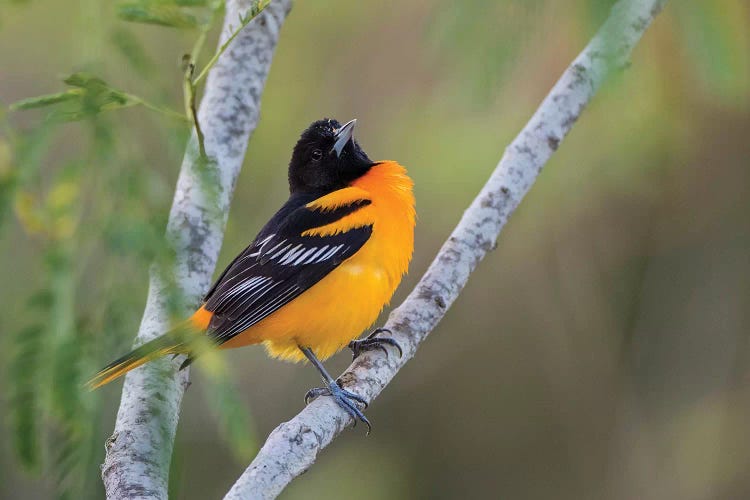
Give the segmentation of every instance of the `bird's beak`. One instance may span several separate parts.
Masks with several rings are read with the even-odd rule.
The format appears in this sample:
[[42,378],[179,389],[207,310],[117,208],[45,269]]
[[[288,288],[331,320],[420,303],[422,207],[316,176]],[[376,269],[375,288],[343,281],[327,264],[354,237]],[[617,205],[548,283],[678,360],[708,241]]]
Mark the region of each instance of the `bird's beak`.
[[355,128],[357,121],[356,119],[352,119],[341,127],[337,132],[335,136],[336,140],[332,150],[336,152],[337,157],[341,157],[341,152],[349,141],[352,140],[354,128]]

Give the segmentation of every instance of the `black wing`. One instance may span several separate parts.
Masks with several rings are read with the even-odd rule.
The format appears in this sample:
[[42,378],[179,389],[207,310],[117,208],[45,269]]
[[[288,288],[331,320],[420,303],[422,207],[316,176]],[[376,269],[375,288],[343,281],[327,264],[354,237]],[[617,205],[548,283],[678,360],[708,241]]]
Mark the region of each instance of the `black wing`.
[[292,300],[319,281],[345,260],[355,254],[371,236],[372,226],[362,226],[329,236],[301,236],[304,231],[332,223],[370,204],[370,200],[364,199],[327,211],[310,210],[304,206],[316,197],[311,195],[294,195],[260,232],[255,241],[236,258],[221,275],[204,299],[206,309],[214,313],[209,326],[209,335],[221,344],[260,321]]

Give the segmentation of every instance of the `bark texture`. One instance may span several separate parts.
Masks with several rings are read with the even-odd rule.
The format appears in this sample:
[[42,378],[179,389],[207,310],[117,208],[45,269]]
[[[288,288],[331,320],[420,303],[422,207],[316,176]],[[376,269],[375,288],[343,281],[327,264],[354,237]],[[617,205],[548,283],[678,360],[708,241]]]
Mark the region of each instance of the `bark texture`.
[[[198,161],[195,133],[191,139],[181,167],[167,229],[167,236],[174,244],[176,255],[174,278],[181,295],[189,305],[197,305],[210,284],[221,245],[231,197],[244,157],[248,140],[259,119],[260,100],[282,24],[291,7],[291,0],[274,0],[271,4],[239,34],[209,73],[198,114],[207,154],[213,161],[207,168]],[[189,383],[187,369],[177,373],[180,361],[167,358],[148,364],[126,375],[114,433],[106,443],[106,458],[101,468],[107,499],[165,499],[168,495],[169,467],[182,396]],[[146,342],[166,331],[169,326],[166,285],[158,273],[152,270],[148,297],[136,344]],[[227,0],[224,25],[220,39],[220,46],[239,25],[239,16],[249,10],[252,2],[245,0]]]
[[[607,76],[627,66],[630,53],[667,0],[621,0],[614,5],[609,17],[588,45],[566,70],[525,127],[508,147],[490,178],[441,249],[426,273],[402,305],[392,312],[386,325],[405,351],[402,358],[392,355],[388,358],[380,351],[368,352],[357,358],[341,377],[345,388],[372,401],[415,353],[419,345],[445,314],[482,258],[494,248],[501,230],[539,174],[543,166],[555,151]],[[295,477],[304,472],[314,463],[319,453],[340,433],[354,421],[328,397],[320,397],[291,420],[282,424],[273,431],[256,457],[226,495],[224,499],[274,499]]]

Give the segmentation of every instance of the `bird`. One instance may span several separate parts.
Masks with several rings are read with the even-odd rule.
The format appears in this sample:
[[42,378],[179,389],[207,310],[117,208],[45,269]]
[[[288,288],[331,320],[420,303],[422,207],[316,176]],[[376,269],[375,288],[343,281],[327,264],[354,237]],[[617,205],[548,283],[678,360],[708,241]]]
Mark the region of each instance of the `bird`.
[[405,168],[395,161],[372,161],[354,138],[356,118],[342,125],[336,119],[324,119],[313,122],[302,134],[293,149],[288,168],[289,198],[264,226],[252,242],[223,271],[203,298],[201,305],[189,318],[161,336],[142,345],[102,369],[87,384],[92,390],[104,385],[145,363],[165,355],[188,355],[181,368],[189,365],[201,351],[206,339],[221,350],[263,343],[270,356],[294,362],[307,361],[317,369],[325,386],[309,390],[305,396],[306,403],[320,396],[330,396],[356,421],[362,421],[370,431],[371,425],[361,409],[368,405],[365,399],[345,389],[328,373],[322,362],[348,346],[356,357],[365,350],[390,346],[402,354],[401,346],[382,328],[374,330],[363,339],[357,338],[373,325],[382,310],[389,302],[408,269],[413,252],[416,215],[412,181]]

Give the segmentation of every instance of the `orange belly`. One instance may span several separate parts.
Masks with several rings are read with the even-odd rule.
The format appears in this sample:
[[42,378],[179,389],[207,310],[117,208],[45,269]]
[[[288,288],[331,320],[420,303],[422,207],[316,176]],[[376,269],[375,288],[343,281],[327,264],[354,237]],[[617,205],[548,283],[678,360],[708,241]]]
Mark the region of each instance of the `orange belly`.
[[[322,280],[287,305],[225,343],[221,348],[231,348],[263,342],[270,355],[295,362],[305,358],[297,346],[311,347],[319,358],[326,359],[343,348],[363,331],[374,323],[383,307],[388,303],[396,286],[390,285],[383,270],[357,263],[356,255],[343,263]],[[332,295],[333,290],[341,292]]]

